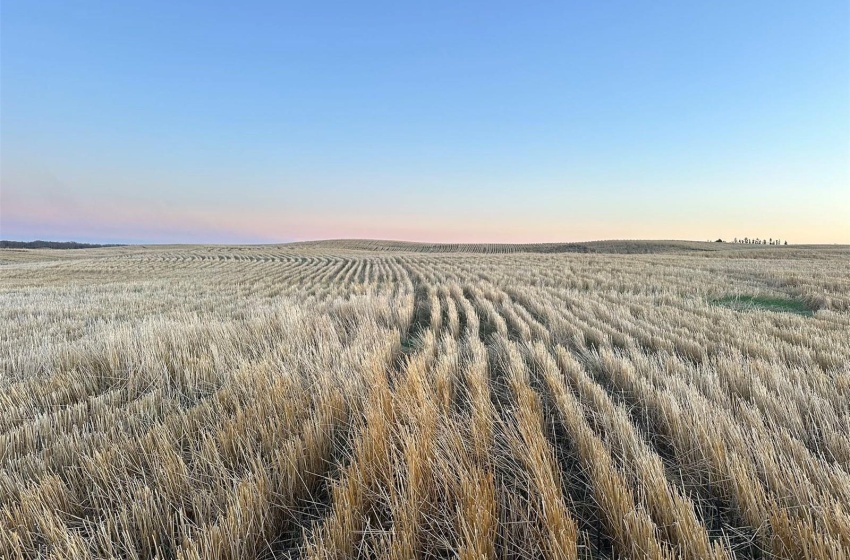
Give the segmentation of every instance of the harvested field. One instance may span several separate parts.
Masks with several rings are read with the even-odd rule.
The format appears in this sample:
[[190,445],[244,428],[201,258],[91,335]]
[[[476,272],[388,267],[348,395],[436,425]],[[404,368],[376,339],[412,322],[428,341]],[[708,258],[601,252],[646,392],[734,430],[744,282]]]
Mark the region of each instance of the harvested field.
[[[850,557],[850,251],[845,247],[754,247],[723,244],[599,242],[579,245],[474,246],[344,241],[270,246],[185,246],[119,247],[73,251],[0,249],[0,558],[342,559],[347,558],[754,558],[834,559]],[[718,305],[727,302],[795,302],[784,307]]]

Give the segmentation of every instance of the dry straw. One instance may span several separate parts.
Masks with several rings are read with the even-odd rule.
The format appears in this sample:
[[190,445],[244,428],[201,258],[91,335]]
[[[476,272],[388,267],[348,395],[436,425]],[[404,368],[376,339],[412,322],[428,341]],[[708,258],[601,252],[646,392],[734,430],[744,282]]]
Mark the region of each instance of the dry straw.
[[[736,247],[695,253],[688,244],[671,244],[661,253],[638,255],[557,253],[569,246],[432,245],[349,241],[259,247],[130,247],[78,251],[3,251],[0,266],[0,558],[322,558],[670,558],[701,559],[764,558],[842,559],[850,554],[850,255],[841,249],[775,250]],[[795,301],[810,313],[722,305],[732,296],[754,301]],[[622,250],[625,244],[587,245],[595,250]]]

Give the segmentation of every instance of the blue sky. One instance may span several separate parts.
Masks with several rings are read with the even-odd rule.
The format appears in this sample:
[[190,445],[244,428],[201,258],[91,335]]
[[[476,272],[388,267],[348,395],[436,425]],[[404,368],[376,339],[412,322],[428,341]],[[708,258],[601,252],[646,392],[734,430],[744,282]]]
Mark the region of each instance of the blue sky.
[[418,3],[48,2],[5,0],[2,7],[0,233],[3,238],[160,242],[269,242],[319,238],[362,237],[444,241],[563,241],[610,238],[700,239],[741,236],[780,237],[799,242],[850,243],[850,5],[846,2],[692,2]]

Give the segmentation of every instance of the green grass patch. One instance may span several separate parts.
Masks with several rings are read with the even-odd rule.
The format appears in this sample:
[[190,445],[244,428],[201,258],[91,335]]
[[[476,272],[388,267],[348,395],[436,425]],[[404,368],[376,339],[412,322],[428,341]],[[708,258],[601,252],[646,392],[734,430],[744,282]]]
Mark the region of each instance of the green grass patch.
[[762,296],[740,295],[731,295],[713,300],[713,303],[719,305],[740,311],[757,310],[763,310],[792,313],[804,316],[812,316],[814,312],[806,303],[798,299],[774,297]]

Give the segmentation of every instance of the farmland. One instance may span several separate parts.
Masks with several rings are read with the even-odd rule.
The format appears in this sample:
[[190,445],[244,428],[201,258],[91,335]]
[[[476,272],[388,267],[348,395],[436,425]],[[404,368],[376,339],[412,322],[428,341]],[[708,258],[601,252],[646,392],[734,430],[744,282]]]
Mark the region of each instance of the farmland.
[[849,558],[850,554],[850,252],[847,247],[761,247],[708,243],[614,242],[573,245],[449,245],[340,241],[267,246],[176,246],[0,251],[0,557],[240,559],[303,558],[687,558]]

